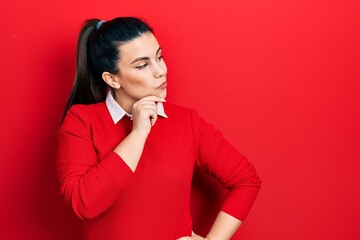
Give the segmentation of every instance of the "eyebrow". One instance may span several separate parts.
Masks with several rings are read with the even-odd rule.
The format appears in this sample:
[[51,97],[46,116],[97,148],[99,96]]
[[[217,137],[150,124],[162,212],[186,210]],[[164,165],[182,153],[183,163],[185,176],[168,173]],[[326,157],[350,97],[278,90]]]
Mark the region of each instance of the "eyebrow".
[[[139,57],[137,58],[133,61],[130,63],[132,64],[138,61],[147,60],[151,59],[148,57]],[[161,48],[160,46],[156,52],[155,57],[161,49]]]

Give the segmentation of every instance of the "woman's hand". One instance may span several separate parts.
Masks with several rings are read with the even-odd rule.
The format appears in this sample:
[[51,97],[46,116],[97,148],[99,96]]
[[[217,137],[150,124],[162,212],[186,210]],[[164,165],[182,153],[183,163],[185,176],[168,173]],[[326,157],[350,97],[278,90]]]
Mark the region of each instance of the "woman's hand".
[[146,137],[150,132],[151,128],[155,123],[157,119],[157,102],[164,102],[165,100],[156,96],[150,96],[142,98],[133,105],[132,113],[133,117],[133,126],[132,130],[141,133],[146,134]]
[[185,236],[178,239],[176,240],[209,240],[208,238],[204,238],[198,235],[193,232],[192,231],[192,236]]
[[135,171],[142,153],[144,145],[151,128],[155,124],[157,117],[157,109],[156,102],[164,102],[165,100],[161,98],[154,96],[150,96],[139,100],[134,105],[132,110],[133,118],[133,123],[132,132],[120,142],[118,146],[113,151],[120,156],[133,172]]

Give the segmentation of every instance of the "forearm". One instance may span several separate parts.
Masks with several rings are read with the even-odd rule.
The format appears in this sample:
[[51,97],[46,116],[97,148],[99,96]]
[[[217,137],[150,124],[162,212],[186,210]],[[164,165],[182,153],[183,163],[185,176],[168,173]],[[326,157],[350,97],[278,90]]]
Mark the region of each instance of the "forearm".
[[242,221],[222,211],[220,211],[213,224],[210,230],[205,239],[214,240],[229,240],[239,227],[241,225]]
[[134,172],[138,164],[140,158],[142,154],[146,139],[147,139],[147,135],[143,133],[136,131],[133,130],[114,150],[115,153],[119,155],[128,166]]

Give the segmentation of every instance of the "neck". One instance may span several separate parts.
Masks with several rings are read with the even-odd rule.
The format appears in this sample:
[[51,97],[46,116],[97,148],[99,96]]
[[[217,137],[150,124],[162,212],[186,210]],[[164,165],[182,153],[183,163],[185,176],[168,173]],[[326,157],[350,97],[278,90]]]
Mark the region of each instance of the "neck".
[[120,88],[119,90],[114,90],[112,93],[115,100],[120,106],[123,110],[130,114],[132,114],[132,110],[133,106],[136,101],[128,96],[123,92],[122,93]]

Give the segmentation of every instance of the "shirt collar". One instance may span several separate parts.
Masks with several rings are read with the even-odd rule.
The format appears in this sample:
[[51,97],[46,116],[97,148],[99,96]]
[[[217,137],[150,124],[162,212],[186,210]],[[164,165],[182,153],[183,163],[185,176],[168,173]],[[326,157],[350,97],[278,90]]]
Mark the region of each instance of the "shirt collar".
[[[108,93],[105,101],[106,105],[114,123],[115,124],[121,120],[125,115],[131,118],[132,118],[132,115],[128,113],[120,107],[120,106],[115,100],[110,90]],[[163,104],[160,102],[158,102],[157,105],[157,114],[165,118],[169,118],[168,117],[165,113]]]

